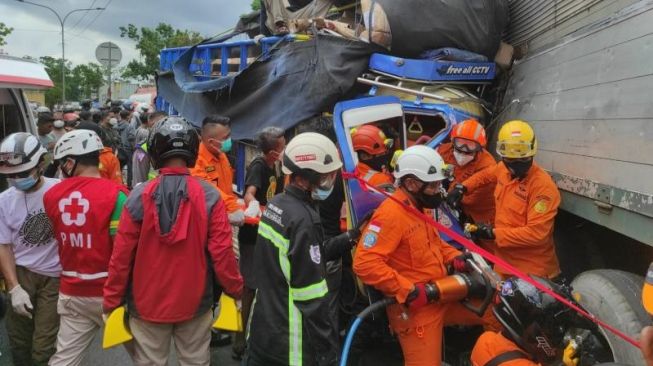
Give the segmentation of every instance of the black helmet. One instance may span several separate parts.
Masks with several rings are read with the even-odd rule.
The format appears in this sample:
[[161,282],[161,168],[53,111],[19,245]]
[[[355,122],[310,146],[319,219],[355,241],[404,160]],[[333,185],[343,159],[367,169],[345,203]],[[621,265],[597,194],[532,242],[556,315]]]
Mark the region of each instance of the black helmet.
[[159,169],[165,160],[174,157],[181,157],[185,159],[189,168],[194,166],[197,158],[199,146],[199,137],[197,132],[184,118],[175,116],[169,116],[157,122],[149,134],[147,142],[149,154],[155,169]]
[[[540,363],[547,363],[560,358],[564,345],[564,336],[569,319],[571,310],[551,296],[542,292],[528,282],[518,278],[510,278],[504,282],[498,295],[498,303],[493,309],[494,314],[504,328],[503,332],[506,336],[531,355]],[[532,278],[560,295],[570,298],[568,289],[542,278],[532,276]]]

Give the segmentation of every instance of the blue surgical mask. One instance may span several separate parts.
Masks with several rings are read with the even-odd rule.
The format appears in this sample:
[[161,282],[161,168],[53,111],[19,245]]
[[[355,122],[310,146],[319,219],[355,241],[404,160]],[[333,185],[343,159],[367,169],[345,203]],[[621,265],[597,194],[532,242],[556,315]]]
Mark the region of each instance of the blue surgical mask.
[[24,178],[9,178],[7,179],[9,184],[19,190],[23,191],[27,191],[34,187],[38,182],[38,178],[36,178],[32,175],[29,176]]
[[227,139],[221,143],[221,151],[226,153],[230,151],[232,147],[232,142],[231,138],[229,138]]
[[327,199],[331,194],[334,188],[334,185],[330,185],[332,186],[328,189],[314,188],[311,192],[311,196],[313,200],[318,200],[322,201]]

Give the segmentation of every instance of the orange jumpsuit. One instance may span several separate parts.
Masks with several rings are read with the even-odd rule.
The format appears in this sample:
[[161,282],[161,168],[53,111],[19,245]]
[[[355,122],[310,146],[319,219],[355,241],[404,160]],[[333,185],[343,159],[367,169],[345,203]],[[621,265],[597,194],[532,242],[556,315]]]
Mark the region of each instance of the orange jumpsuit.
[[394,181],[393,177],[387,173],[377,171],[373,169],[366,164],[359,161],[357,168],[358,172],[363,180],[364,180],[369,184],[374,187],[379,187],[385,185],[393,185]]
[[[397,335],[401,345],[406,365],[414,366],[441,365],[442,326],[460,320],[460,324],[481,324],[482,320],[471,313],[458,303],[438,304],[429,304],[414,311],[410,310],[403,304],[415,284],[433,282],[447,275],[446,264],[462,253],[441,240],[436,229],[407,211],[399,204],[387,198],[374,213],[360,240],[354,257],[353,268],[358,277],[366,284],[374,287],[390,297],[394,297],[399,303],[386,307],[391,328]],[[408,196],[401,188],[393,193],[393,197],[408,205],[412,205]]]
[[201,178],[215,185],[218,189],[224,201],[228,213],[232,213],[242,208],[238,206],[237,199],[232,189],[233,179],[233,172],[228,159],[225,153],[220,152],[217,157],[207,149],[203,143],[200,143],[197,161],[194,167],[190,169],[191,175]]
[[123,185],[120,163],[118,159],[114,153],[111,147],[104,147],[101,151],[99,157],[99,165],[98,167],[101,177],[115,182],[121,185]]
[[[485,223],[494,224],[495,212],[495,202],[493,196],[496,184],[490,183],[478,188],[474,191],[464,195],[462,201],[462,209],[465,214],[472,219],[474,223]],[[453,153],[453,147],[452,143],[441,144],[438,151],[446,163],[454,166],[454,181],[450,183],[450,188],[454,188],[455,184],[462,183],[473,175],[485,169],[494,169],[496,166],[496,162],[493,157],[487,150],[483,149],[477,154],[474,160],[463,166],[458,166]],[[493,240],[479,240],[480,244],[487,250],[494,252],[496,245]]]
[[[462,183],[470,193],[487,184],[496,183],[494,194],[496,206],[495,227],[494,231],[497,248],[495,254],[520,270],[526,273],[548,278],[553,278],[561,274],[553,240],[554,221],[560,201],[560,195],[555,184],[549,175],[534,162],[526,176],[523,180],[512,179],[509,170],[501,161],[495,168],[481,171]],[[501,267],[497,266],[496,271],[505,276],[509,275]]]
[[516,351],[524,352],[524,358],[515,359],[501,363],[500,366],[539,366],[539,364],[532,361],[527,358],[527,354],[523,351],[514,343],[499,333],[491,332],[485,332],[478,339],[471,353],[471,361],[473,366],[484,366],[494,358],[507,352]]

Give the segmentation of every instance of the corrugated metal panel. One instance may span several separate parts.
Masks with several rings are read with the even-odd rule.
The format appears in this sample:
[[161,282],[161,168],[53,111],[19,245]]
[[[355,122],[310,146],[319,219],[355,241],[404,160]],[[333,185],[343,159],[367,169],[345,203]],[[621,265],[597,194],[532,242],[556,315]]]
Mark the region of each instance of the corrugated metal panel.
[[539,48],[543,44],[556,41],[572,33],[597,19],[604,18],[636,2],[636,0],[512,0],[510,4],[511,22],[506,40],[516,46],[527,44],[531,50]]

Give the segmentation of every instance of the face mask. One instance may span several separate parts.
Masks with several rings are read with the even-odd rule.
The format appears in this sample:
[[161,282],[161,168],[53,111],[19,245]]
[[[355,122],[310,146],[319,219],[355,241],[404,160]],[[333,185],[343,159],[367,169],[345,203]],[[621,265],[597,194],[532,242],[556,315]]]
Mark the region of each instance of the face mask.
[[60,129],[64,127],[65,125],[64,121],[59,120],[55,120],[53,124],[55,128]]
[[116,118],[111,118],[109,119],[109,123],[112,127],[113,126],[117,125],[118,122]]
[[232,142],[231,138],[229,138],[222,142],[220,150],[226,153],[230,151],[232,147]]
[[464,154],[454,150],[453,153],[455,159],[457,164],[460,166],[464,166],[469,163],[475,158],[475,154]]
[[371,168],[375,170],[380,172],[383,171],[383,167],[387,167],[389,159],[389,156],[386,154],[382,155],[380,155],[364,161],[363,162]]
[[529,159],[528,161],[518,161],[508,162],[504,161],[504,163],[509,170],[513,178],[522,179],[526,176],[533,163],[533,159]]
[[441,203],[443,199],[441,193],[438,193],[433,195],[429,195],[425,194],[422,189],[417,197],[418,202],[425,208],[430,209],[434,209],[438,207]]
[[8,178],[8,183],[12,186],[19,190],[23,191],[27,191],[34,187],[38,182],[38,179],[36,178],[32,175],[29,176],[24,178]]
[[334,188],[333,184],[330,188],[326,189],[318,188],[314,188],[311,192],[311,196],[313,200],[318,200],[322,201],[327,199],[331,194]]

